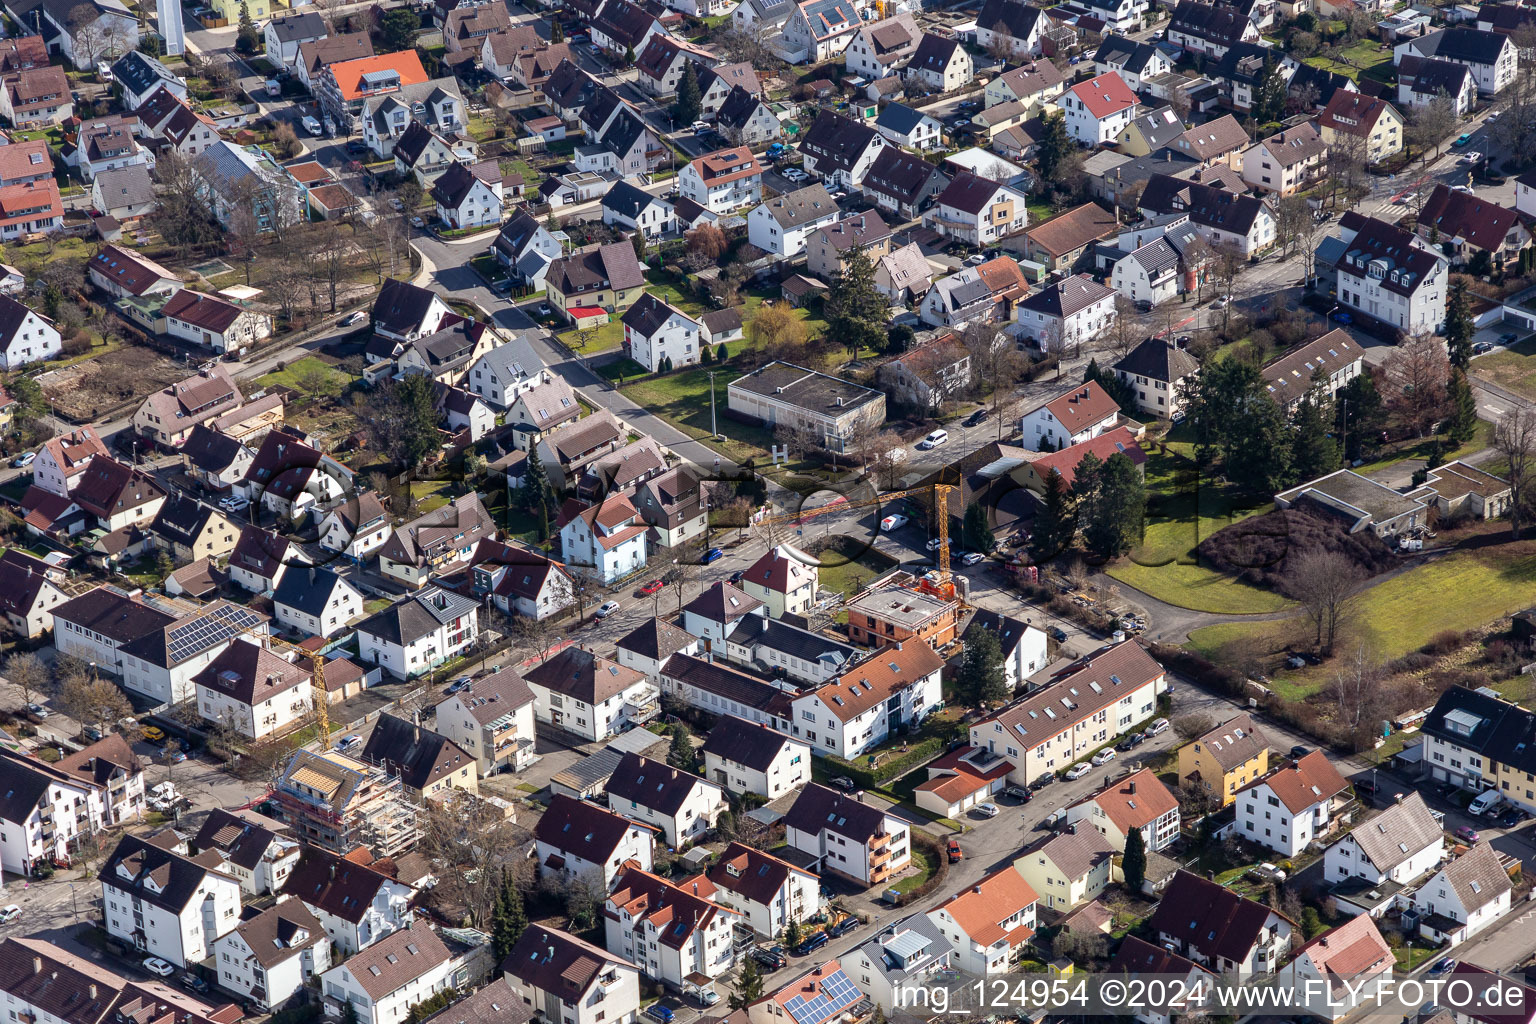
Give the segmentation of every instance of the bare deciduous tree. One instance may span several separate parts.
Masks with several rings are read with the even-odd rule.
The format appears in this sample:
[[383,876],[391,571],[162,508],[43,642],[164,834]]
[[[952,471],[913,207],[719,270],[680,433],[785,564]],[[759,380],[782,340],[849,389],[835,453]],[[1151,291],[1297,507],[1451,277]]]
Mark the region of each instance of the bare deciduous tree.
[[34,695],[42,696],[49,685],[49,672],[47,667],[35,653],[23,652],[13,654],[6,658],[4,668],[5,677],[14,685],[21,689],[25,705],[34,702]]
[[470,793],[454,790],[447,801],[429,800],[423,805],[421,850],[430,857],[444,861],[452,870],[439,873],[440,885],[449,890],[443,894],[452,901],[466,907],[472,926],[486,929],[499,894],[496,886],[486,883],[498,866],[513,859],[518,849],[532,837],[527,829],[518,825],[497,806]]
[[1202,713],[1192,712],[1178,716],[1172,720],[1172,726],[1175,732],[1182,740],[1189,741],[1207,733],[1215,724],[1211,717]]
[[1530,500],[1530,487],[1533,465],[1536,461],[1536,414],[1524,406],[1516,406],[1499,420],[1494,431],[1493,447],[1506,461],[1511,493],[1509,508],[1512,538],[1518,540],[1526,511],[1526,505]]
[[1448,412],[1448,384],[1450,367],[1446,346],[1443,340],[1428,332],[1418,332],[1402,344],[1398,358],[1388,365],[1388,375],[1392,385],[1389,403],[1401,419],[1420,437],[1425,437]]
[[1362,582],[1360,571],[1353,561],[1319,548],[1313,548],[1288,559],[1285,589],[1301,603],[1305,619],[1309,623],[1315,648],[1324,653],[1331,652],[1349,616]]
[[1358,749],[1367,742],[1382,704],[1382,673],[1370,659],[1364,644],[1360,644],[1351,659],[1335,673],[1331,690],[1336,706],[1332,709],[1335,720],[1348,730],[1352,741]]

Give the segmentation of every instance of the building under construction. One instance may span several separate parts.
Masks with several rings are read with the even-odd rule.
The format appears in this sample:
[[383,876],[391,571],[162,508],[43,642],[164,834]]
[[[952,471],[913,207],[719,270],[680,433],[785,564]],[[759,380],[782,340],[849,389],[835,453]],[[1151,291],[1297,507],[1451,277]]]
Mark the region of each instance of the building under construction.
[[405,798],[399,778],[365,762],[336,751],[317,752],[296,750],[282,773],[271,797],[280,818],[289,824],[302,841],[343,856],[362,845],[376,858],[395,857],[412,848],[421,836],[416,807]]

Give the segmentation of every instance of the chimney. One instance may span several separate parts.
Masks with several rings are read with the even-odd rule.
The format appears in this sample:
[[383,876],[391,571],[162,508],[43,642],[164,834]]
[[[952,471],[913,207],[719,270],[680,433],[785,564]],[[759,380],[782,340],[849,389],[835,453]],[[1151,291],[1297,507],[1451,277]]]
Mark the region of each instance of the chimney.
[[93,983],[89,985],[89,996],[91,1000],[95,1000],[97,997],[97,985]]
[[1134,779],[1129,782],[1128,787],[1128,793],[1134,795],[1136,791],[1136,784]]
[[41,956],[34,956],[33,960],[34,974],[41,974],[43,966],[43,962]]
[[331,880],[334,880],[336,871],[335,861],[333,860],[329,868],[329,876]]

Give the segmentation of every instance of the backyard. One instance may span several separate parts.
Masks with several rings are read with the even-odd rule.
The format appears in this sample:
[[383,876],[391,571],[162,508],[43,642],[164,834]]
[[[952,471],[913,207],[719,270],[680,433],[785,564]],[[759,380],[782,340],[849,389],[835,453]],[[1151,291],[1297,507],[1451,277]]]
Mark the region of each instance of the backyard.
[[1363,77],[1385,82],[1391,74],[1393,55],[1392,49],[1375,40],[1363,39],[1339,50],[1336,61],[1317,54],[1305,59],[1309,65],[1341,74],[1357,82]]
[[821,554],[818,575],[820,589],[838,592],[850,597],[871,580],[897,566],[900,562],[867,545],[852,542],[845,551],[835,545]]

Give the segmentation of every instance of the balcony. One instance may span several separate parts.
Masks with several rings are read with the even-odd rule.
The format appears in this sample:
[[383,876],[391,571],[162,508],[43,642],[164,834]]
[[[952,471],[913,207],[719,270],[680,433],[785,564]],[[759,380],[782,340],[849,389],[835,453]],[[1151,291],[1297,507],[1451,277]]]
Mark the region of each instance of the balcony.
[[891,860],[891,850],[888,845],[887,846],[871,850],[869,859],[872,866],[877,868],[886,864]]

